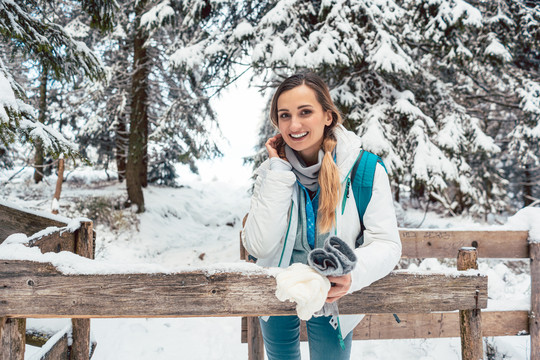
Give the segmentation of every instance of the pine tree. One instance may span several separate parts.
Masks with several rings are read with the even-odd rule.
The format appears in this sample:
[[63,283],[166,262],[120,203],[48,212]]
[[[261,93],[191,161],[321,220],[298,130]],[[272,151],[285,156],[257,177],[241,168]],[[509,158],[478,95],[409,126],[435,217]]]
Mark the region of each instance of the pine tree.
[[[360,133],[365,148],[383,157],[396,190],[396,201],[402,196],[400,190],[409,190],[412,198],[440,202],[449,214],[469,210],[476,214],[500,211],[507,207],[507,185],[500,159],[505,149],[495,141],[500,135],[493,123],[495,113],[508,120],[520,107],[517,97],[507,97],[507,93],[526,94],[521,97],[531,99],[531,91],[520,92],[527,77],[534,79],[534,73],[514,60],[519,52],[522,58],[538,57],[538,35],[533,26],[538,5],[527,5],[517,0],[506,2],[510,15],[496,17],[502,2],[467,3],[459,0],[384,2],[348,0],[344,1],[264,1],[258,6],[262,10],[257,18],[237,25],[236,32],[243,34],[245,41],[238,43],[251,53],[251,64],[268,88],[273,88],[283,79],[295,72],[309,70],[319,73],[329,84],[333,98],[345,116],[345,126]],[[516,16],[529,19],[526,32],[525,26],[495,29]],[[525,132],[531,135],[538,118],[533,119]],[[527,40],[518,45],[514,43],[520,36]],[[529,135],[528,148],[534,143]]]
[[[34,0],[16,2],[1,0],[0,5],[0,29],[4,42],[2,57],[5,59],[14,55],[7,52],[16,53],[30,61],[40,64],[42,76],[42,90],[46,90],[46,85],[49,80],[62,80],[79,75],[86,76],[92,79],[97,79],[103,74],[99,59],[88,49],[84,43],[74,40],[62,26],[50,21],[49,17],[45,16],[45,10],[50,4],[53,8],[57,3],[44,3]],[[5,115],[0,123],[0,136],[5,147],[19,139],[35,143],[37,147],[45,149],[56,155],[64,153],[70,156],[76,156],[77,152],[74,144],[68,141],[52,127],[44,125],[45,107],[41,108],[37,119],[35,110],[26,104],[27,100],[25,89],[12,78],[10,70],[1,60],[1,69],[3,84],[3,88],[7,90],[2,100],[2,111]],[[110,17],[111,1],[103,1],[104,8],[96,9],[97,2],[85,1],[85,7],[89,10],[94,10],[100,12],[94,16],[94,22],[96,26],[107,27],[107,21]],[[44,96],[41,105],[47,104]]]

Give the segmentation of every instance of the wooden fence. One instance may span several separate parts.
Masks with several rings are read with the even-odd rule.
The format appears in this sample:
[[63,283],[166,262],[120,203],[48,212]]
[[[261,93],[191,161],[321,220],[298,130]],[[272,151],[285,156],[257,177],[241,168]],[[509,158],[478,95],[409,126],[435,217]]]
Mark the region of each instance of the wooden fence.
[[[528,231],[460,231],[407,229],[399,231],[402,242],[402,258],[455,258],[457,251],[463,247],[473,247],[477,249],[479,258],[518,259],[530,259],[531,293],[531,311],[482,311],[482,335],[486,337],[498,336],[531,335],[531,359],[540,360],[540,342],[539,321],[535,315],[540,313],[540,261],[540,245],[535,243],[528,244]],[[460,337],[459,313],[429,313],[419,314],[398,312],[401,322],[397,323],[392,314],[368,314],[354,330],[353,339],[357,340],[380,339],[401,339]],[[243,318],[241,342],[248,342],[249,359],[263,359],[262,348],[262,340],[256,319]],[[307,337],[304,323],[301,324],[301,340],[306,341]],[[241,257],[246,252],[241,246]]]
[[[70,232],[65,229],[68,224],[67,219],[52,215],[26,211],[15,207],[0,204],[0,244],[10,235],[17,233],[22,233],[29,236],[50,227],[57,227],[46,235],[32,239],[29,246],[37,246],[43,253],[52,252],[69,251],[88,258],[94,258],[94,234],[92,221],[81,221],[77,230]],[[10,316],[4,311],[0,311],[0,360],[16,360],[23,359],[26,340],[30,344],[42,346],[49,340],[50,335],[40,336],[26,335],[26,316]],[[61,337],[53,344],[48,344],[49,352],[42,357],[43,360],[50,359],[67,359],[68,353],[71,359],[88,359],[91,353],[90,334],[90,319],[72,318],[72,344],[68,350],[67,341],[67,335]],[[0,309],[9,302],[9,296],[10,285],[6,284],[2,275],[2,282],[0,286]],[[1,261],[0,271],[3,275],[12,273],[15,268],[5,261]],[[29,286],[35,282],[31,278],[27,278],[24,282]]]
[[[24,348],[24,318],[73,317],[73,345],[71,352],[71,359],[88,359],[90,350],[89,337],[89,319],[108,317],[170,317],[286,315],[295,314],[295,304],[277,301],[275,294],[275,280],[271,273],[257,268],[244,272],[194,271],[172,274],[65,275],[50,264],[17,260],[0,260],[0,359],[22,359]],[[461,311],[465,316],[463,342],[470,345],[469,353],[464,353],[463,359],[478,359],[478,344],[482,345],[480,322],[480,309],[487,307],[487,277],[467,272],[448,276],[444,274],[397,271],[358,292],[346,296],[339,302],[341,314],[367,313],[372,314],[399,314],[402,322],[411,323],[420,316],[422,323],[440,315],[432,315],[432,311]],[[31,246],[40,246],[43,252],[66,250],[92,257],[93,240],[92,223],[82,221],[80,230],[71,235],[59,231],[32,241]],[[67,225],[60,221],[0,205],[0,240],[15,232],[32,233],[52,225],[62,227]],[[441,248],[449,254],[452,250],[443,243],[448,232],[431,232],[413,231],[404,236],[404,254],[417,254],[424,239],[432,248]],[[459,245],[471,246],[474,240],[480,252],[484,242],[485,234]],[[416,252],[405,250],[410,242]],[[372,315],[369,321],[376,322],[379,315]]]

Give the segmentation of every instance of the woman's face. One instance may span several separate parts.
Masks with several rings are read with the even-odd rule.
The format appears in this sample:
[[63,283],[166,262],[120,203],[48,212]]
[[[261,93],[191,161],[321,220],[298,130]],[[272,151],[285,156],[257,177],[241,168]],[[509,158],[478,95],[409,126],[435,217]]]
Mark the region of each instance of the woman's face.
[[318,152],[323,142],[324,128],[332,123],[332,115],[331,111],[324,111],[321,104],[317,100],[315,91],[305,85],[301,85],[290,90],[283,92],[279,97],[277,101],[278,125],[278,129],[287,145],[298,152],[307,165],[315,164],[318,160]]

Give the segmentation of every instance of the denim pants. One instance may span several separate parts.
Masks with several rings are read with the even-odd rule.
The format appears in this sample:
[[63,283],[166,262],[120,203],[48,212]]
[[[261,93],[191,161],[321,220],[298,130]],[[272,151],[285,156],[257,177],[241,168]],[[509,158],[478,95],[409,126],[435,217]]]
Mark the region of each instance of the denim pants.
[[[300,319],[296,316],[272,316],[266,321],[260,319],[261,328],[267,355],[269,360],[301,360],[300,345]],[[338,336],[338,329],[334,329],[329,322],[330,317],[313,317],[306,323],[309,346],[310,360],[346,360],[350,359],[352,340],[352,330],[344,340],[345,349],[342,349]]]

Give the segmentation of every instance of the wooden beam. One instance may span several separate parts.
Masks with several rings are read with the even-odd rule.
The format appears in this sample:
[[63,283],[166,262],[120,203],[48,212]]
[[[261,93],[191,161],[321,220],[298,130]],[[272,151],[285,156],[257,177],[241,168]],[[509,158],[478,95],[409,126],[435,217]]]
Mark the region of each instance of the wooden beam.
[[52,233],[34,240],[29,244],[32,247],[38,247],[42,253],[51,252],[60,253],[58,252],[64,251],[75,252],[75,234],[67,231],[56,231]]
[[531,349],[531,360],[540,360],[540,243],[531,243],[530,246],[531,257],[530,264],[531,286],[531,308],[530,319]]
[[48,341],[57,341],[53,344],[47,344],[43,346],[50,346],[50,350],[43,355],[39,360],[68,360],[68,334],[64,333],[60,338],[56,339],[53,337]]
[[54,215],[50,217],[37,215],[38,214],[23,211],[0,204],[0,224],[3,224],[0,228],[0,244],[10,235],[17,233],[23,233],[29,236],[48,227],[54,226],[59,227],[64,227],[68,224],[54,219]]
[[477,248],[479,258],[529,258],[528,235],[528,231],[471,231],[425,230],[413,229],[415,230],[400,230],[400,235],[402,242],[402,257],[407,258],[455,258],[456,254],[461,247],[473,247]]
[[[456,312],[448,313],[412,314],[398,314],[401,322],[398,324],[392,314],[368,314],[364,318],[354,330],[353,339],[358,340],[385,339],[403,339],[460,337],[459,324],[459,314]],[[528,315],[527,311],[500,311],[494,312],[482,311],[482,328],[483,336],[501,336],[526,335],[528,326]]]
[[0,319],[0,360],[24,360],[25,346],[25,333],[26,319],[18,319],[2,317]]
[[[461,346],[463,360],[474,360],[483,359],[483,348],[481,316],[480,306],[471,310],[459,310]],[[474,248],[463,248],[459,250],[457,260],[457,266],[458,270],[478,269],[477,258],[477,250]]]
[[[72,338],[73,340],[70,355],[70,360],[88,360],[90,352],[90,319],[86,318],[74,318],[72,321]],[[92,222],[82,222],[80,228],[77,230],[75,240],[75,253],[81,256],[91,259],[93,258],[93,244],[94,240],[93,231],[93,226]]]
[[[353,340],[403,339],[432,338],[459,337],[459,315],[456,311],[446,313],[408,314],[398,314],[401,323],[397,323],[392,314],[367,314],[353,331]],[[482,311],[482,331],[484,337],[528,335],[529,320],[527,311]],[[241,336],[241,343],[247,343],[247,327],[243,317]],[[301,324],[301,341],[307,341],[307,336],[305,330],[305,324]]]
[[[25,261],[15,261],[1,260],[0,265],[0,316],[47,318],[52,317],[101,318],[124,317],[166,317],[284,315],[295,314],[295,303],[281,302],[275,297],[276,278],[258,272],[230,273],[226,272],[209,275],[202,271],[171,274],[63,275],[50,264]],[[408,273],[400,271],[393,273],[365,288],[340,300],[340,314],[363,313],[413,313],[437,311],[451,311],[459,309],[474,309],[477,305],[483,308],[487,307],[487,277],[476,275],[459,275]],[[476,290],[479,290],[479,303],[475,301]]]
[[[264,343],[262,335],[262,332],[259,321],[259,317],[242,317],[242,324],[245,324],[246,334],[246,341],[248,344],[248,360],[264,360]],[[240,259],[245,260],[248,262],[255,262],[249,259],[249,255],[246,249],[244,248],[241,237],[242,237],[240,232]],[[242,225],[244,226],[247,218],[247,214],[242,221]]]

